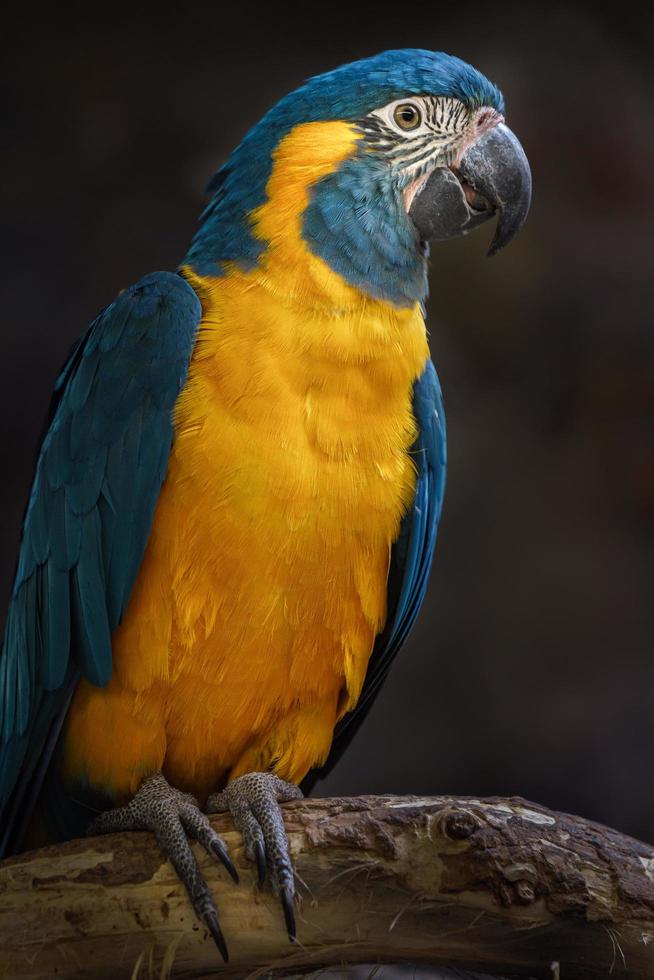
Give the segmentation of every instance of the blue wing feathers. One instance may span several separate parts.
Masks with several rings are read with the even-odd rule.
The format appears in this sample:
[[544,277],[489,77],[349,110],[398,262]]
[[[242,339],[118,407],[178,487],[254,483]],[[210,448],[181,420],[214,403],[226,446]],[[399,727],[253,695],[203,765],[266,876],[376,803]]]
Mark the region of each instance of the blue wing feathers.
[[[5,741],[10,738],[14,731],[15,713],[15,704],[17,692],[17,687],[15,682],[16,658],[4,657],[0,674],[0,681],[4,694],[3,701],[4,713],[2,729],[2,737]],[[7,626],[7,638],[13,643],[19,642],[16,632],[15,623],[16,615],[9,619]]]
[[187,372],[201,314],[198,296],[179,275],[155,272],[118,296],[100,315],[73,349],[56,383],[49,428],[42,443],[23,528],[19,559],[0,662],[0,852],[14,846],[29,814],[24,810],[34,798],[47,765],[75,684],[81,674],[94,684],[105,685],[111,676],[111,633],[120,620],[142,560],[158,496],[166,471],[172,436],[172,409]]
[[4,784],[10,785],[14,788],[5,805],[0,826],[0,854],[10,853],[19,847],[25,827],[25,823],[31,812],[56,743],[78,675],[70,665],[59,691],[53,692],[43,692],[33,709],[29,729],[22,735],[13,734],[2,746],[0,752],[0,770]]
[[68,572],[58,568],[51,562],[43,565],[36,573],[40,580],[40,592],[44,625],[41,667],[41,683],[46,691],[56,690],[62,683],[65,675],[70,644],[70,578]]
[[74,618],[77,628],[78,641],[75,645],[76,659],[82,675],[93,684],[103,687],[109,682],[112,666],[111,633],[108,615],[101,530],[98,511],[96,507],[84,517],[79,559],[72,573],[74,600],[71,607],[77,614]]

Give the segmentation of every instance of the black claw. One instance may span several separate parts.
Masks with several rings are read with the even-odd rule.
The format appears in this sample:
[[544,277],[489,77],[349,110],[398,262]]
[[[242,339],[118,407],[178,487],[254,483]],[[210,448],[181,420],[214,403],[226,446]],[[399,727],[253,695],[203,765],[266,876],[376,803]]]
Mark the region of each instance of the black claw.
[[235,883],[238,884],[240,879],[237,871],[227,851],[221,844],[216,841],[212,841],[210,845],[210,849],[212,853],[224,866]]
[[260,841],[257,841],[254,847],[256,866],[257,864],[258,880],[260,887],[264,884],[266,873],[266,860],[264,846]]
[[227,946],[218,922],[217,915],[213,912],[205,912],[203,916],[203,920],[210,932],[215,944],[219,951],[225,963],[229,963],[229,956]]
[[284,916],[287,932],[290,940],[293,941],[296,939],[296,927],[293,897],[293,891],[288,887],[284,887],[280,893],[280,900]]

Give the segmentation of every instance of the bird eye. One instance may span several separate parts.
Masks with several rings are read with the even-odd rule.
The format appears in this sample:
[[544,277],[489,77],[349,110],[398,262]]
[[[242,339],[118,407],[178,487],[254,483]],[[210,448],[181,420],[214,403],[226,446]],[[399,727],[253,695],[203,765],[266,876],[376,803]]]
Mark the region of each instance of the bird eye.
[[400,129],[407,131],[414,130],[419,127],[422,121],[422,117],[420,112],[416,106],[410,103],[403,103],[396,106],[393,113],[394,120]]

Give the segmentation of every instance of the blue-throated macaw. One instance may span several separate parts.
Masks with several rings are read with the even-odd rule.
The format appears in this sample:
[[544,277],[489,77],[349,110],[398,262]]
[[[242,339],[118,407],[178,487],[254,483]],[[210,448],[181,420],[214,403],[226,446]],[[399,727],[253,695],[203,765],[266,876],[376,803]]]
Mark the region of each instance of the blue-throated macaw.
[[293,876],[279,803],[295,797],[338,757],[367,710],[418,613],[427,584],[445,483],[445,424],[438,380],[429,356],[423,312],[427,289],[427,243],[461,235],[499,212],[492,252],[508,242],[525,219],[530,199],[530,172],[519,142],[503,122],[503,96],[479,71],[453,56],[421,50],[389,51],[311,79],[276,105],[245,137],[210,183],[213,196],[178,273],[156,272],[118,295],[78,342],[59,377],[27,507],[0,665],[0,853],[8,854],[34,841],[131,828],[152,829],[181,876],[197,913],[226,957],[215,906],[186,838],[196,838],[235,875],[226,847],[201,810],[230,809],[263,879],[267,869],[293,937]]

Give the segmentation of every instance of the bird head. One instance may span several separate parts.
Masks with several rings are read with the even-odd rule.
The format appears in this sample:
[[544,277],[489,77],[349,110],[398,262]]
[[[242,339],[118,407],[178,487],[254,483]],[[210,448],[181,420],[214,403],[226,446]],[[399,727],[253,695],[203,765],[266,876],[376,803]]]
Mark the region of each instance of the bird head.
[[504,123],[504,100],[498,88],[470,64],[444,53],[407,49],[385,52],[313,78],[280,101],[246,136],[209,184],[213,196],[185,262],[196,274],[215,276],[234,266],[249,269],[276,254],[289,276],[306,273],[306,263],[318,258],[344,282],[365,294],[405,307],[425,299],[428,244],[464,235],[497,214],[498,220],[489,255],[506,245],[524,222],[531,199],[530,169],[518,139]]

